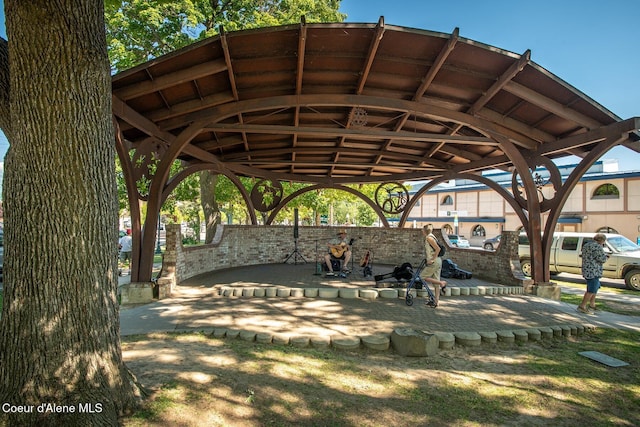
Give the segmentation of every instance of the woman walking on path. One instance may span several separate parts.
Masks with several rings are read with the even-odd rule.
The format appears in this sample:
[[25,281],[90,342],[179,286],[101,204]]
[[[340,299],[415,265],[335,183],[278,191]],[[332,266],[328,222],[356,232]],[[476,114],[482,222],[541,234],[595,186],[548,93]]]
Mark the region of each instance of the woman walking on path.
[[603,274],[603,264],[607,261],[607,256],[603,248],[606,238],[605,234],[597,233],[592,241],[587,242],[582,249],[582,274],[586,281],[587,288],[582,300],[581,304],[577,307],[577,311],[587,314],[591,314],[597,310],[595,303],[596,295],[600,287],[600,279]]
[[434,294],[435,300],[433,303],[427,302],[428,305],[431,305],[435,308],[438,304],[441,291],[444,292],[446,286],[446,282],[440,280],[440,276],[442,267],[442,259],[438,256],[440,252],[440,247],[435,236],[433,234],[433,224],[428,224],[423,227],[422,231],[425,238],[425,252],[426,266],[420,274],[421,280],[434,284]]

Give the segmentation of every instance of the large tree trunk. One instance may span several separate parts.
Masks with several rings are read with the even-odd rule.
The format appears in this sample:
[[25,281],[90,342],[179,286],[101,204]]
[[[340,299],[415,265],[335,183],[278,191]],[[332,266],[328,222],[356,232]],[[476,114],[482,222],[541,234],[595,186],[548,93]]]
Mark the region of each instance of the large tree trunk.
[[[5,0],[11,93],[9,111],[1,111],[0,115],[8,114],[12,130],[10,138],[11,148],[5,160],[4,189],[5,250],[4,265],[4,299],[0,324],[0,402],[23,406],[33,413],[3,413],[7,425],[117,425],[119,415],[136,404],[136,386],[122,360],[119,331],[119,312],[116,298],[117,280],[117,200],[114,164],[114,139],[111,121],[110,74],[106,50],[102,0]],[[62,413],[51,412],[52,407],[38,407],[44,403],[59,405],[66,410]]]
[[204,244],[210,244],[213,240],[215,232],[215,228],[220,222],[220,216],[219,207],[216,200],[215,190],[218,178],[218,175],[208,171],[202,171],[199,175],[201,198],[201,203],[203,210],[205,221],[205,228],[206,232]]

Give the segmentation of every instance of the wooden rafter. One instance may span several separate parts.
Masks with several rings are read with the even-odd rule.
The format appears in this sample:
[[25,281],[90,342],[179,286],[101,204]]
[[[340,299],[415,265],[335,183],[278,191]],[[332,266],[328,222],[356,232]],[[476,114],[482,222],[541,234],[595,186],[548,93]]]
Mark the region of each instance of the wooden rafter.
[[[439,53],[434,62],[429,68],[419,87],[414,94],[412,100],[418,102],[424,95],[440,70],[444,64],[447,58],[454,49],[459,37],[459,28],[456,27],[452,33],[444,46]],[[410,111],[405,113],[398,121],[394,129],[397,133],[402,129],[411,115]],[[385,142],[384,148],[388,149],[394,141],[390,139]],[[381,160],[383,156],[379,156],[373,161],[377,165]],[[426,156],[427,157],[431,157],[432,153]],[[422,162],[416,164],[418,167]]]
[[[224,54],[225,62],[227,68],[228,76],[232,94],[233,94],[233,99],[237,101],[239,98],[236,81],[230,54],[229,49],[227,37],[222,26],[220,26],[220,39]],[[245,133],[241,133],[245,151],[249,152],[250,150],[246,135]],[[243,117],[240,112],[237,116],[239,124],[243,122]]]
[[[384,35],[384,18],[380,17],[375,30],[374,35],[371,40],[366,58],[365,64],[361,73],[357,87],[356,94],[360,95],[363,91],[377,52],[380,42]],[[345,127],[350,128],[353,122],[353,118],[357,107],[352,107],[350,110]],[[342,137],[337,144],[338,150],[344,143],[346,138]],[[334,163],[339,160],[340,152],[339,150],[335,152]],[[332,166],[330,173],[334,172],[334,167]]]
[[[305,52],[306,48],[307,31],[306,20],[304,16],[301,16],[300,31],[298,41],[298,51],[296,73],[296,94],[300,95],[302,92],[304,69]],[[300,123],[300,105],[296,105],[294,115],[294,126],[298,126]],[[296,152],[292,149],[290,155],[294,163],[291,167],[291,173],[295,173],[295,166]],[[292,140],[292,147],[297,147],[297,135],[294,133]]]

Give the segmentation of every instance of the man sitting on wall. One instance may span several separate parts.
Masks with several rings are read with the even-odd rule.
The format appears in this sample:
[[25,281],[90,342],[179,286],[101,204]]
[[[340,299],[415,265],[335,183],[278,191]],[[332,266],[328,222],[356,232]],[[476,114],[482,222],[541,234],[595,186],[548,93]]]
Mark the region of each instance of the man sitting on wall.
[[342,229],[337,233],[337,237],[331,240],[328,244],[328,252],[325,256],[325,262],[328,268],[327,276],[335,276],[331,260],[342,260],[342,272],[348,272],[348,264],[352,255],[351,248],[347,239],[347,235],[346,230]]

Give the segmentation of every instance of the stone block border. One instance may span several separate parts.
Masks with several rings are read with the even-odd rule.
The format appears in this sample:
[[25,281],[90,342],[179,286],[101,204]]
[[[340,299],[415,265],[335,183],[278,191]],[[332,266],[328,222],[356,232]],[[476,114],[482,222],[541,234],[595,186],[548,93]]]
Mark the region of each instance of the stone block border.
[[[301,336],[283,333],[271,334],[271,333],[220,327],[205,332],[212,338],[225,339],[240,339],[244,341],[262,344],[270,344],[289,345],[301,348],[330,349],[349,351],[393,351],[401,355],[416,357],[427,357],[435,354],[440,350],[452,350],[456,345],[469,348],[482,346],[509,345],[520,345],[524,343],[543,340],[566,339],[571,336],[580,336],[587,332],[596,330],[595,326],[588,324],[569,324],[508,330],[473,332],[466,331],[458,332],[433,332],[413,330],[405,328],[399,328],[389,332],[365,336],[328,335],[310,336]],[[417,345],[423,350],[416,350],[416,339],[431,343],[423,345]],[[398,338],[399,336],[411,337],[409,342]]]
[[[236,329],[214,328],[209,335],[214,338],[236,339],[263,344],[289,345],[301,348],[333,349],[348,351],[393,351],[401,355],[427,357],[433,354],[433,350],[449,350],[457,346],[470,348],[482,346],[517,345],[544,340],[565,339],[572,336],[579,336],[596,327],[588,324],[568,324],[540,327],[529,327],[521,325],[514,329],[493,331],[461,331],[457,332],[421,331],[416,330],[414,334],[404,328],[368,336],[323,335],[315,336],[300,336],[284,333],[274,334],[256,331],[241,331]],[[370,300],[404,298],[407,289],[387,288],[323,287],[319,288],[294,288],[273,286],[253,288],[246,288],[225,286],[218,288],[218,295],[222,297],[259,298],[342,298],[349,299],[360,298]],[[524,294],[524,288],[520,286],[493,286],[461,287],[447,286],[447,297],[459,297],[483,295],[513,295]],[[415,339],[422,340],[421,335],[427,335],[431,341],[422,354],[415,354]],[[395,348],[403,345],[404,340],[398,340],[399,335],[414,335],[412,348]]]
[[[342,287],[302,288],[294,288],[273,286],[254,288],[246,288],[226,286],[220,286],[218,290],[218,295],[226,297],[261,298],[291,298],[316,298],[337,298],[352,299],[356,298],[369,299],[391,299],[404,298],[407,290],[403,288],[364,288]],[[460,287],[448,286],[445,295],[449,297],[458,297],[484,295],[516,295],[525,294],[524,288],[520,286],[504,286],[492,287],[488,286],[468,287]],[[424,296],[425,292],[418,291],[416,296]],[[414,297],[417,292],[412,289]]]

